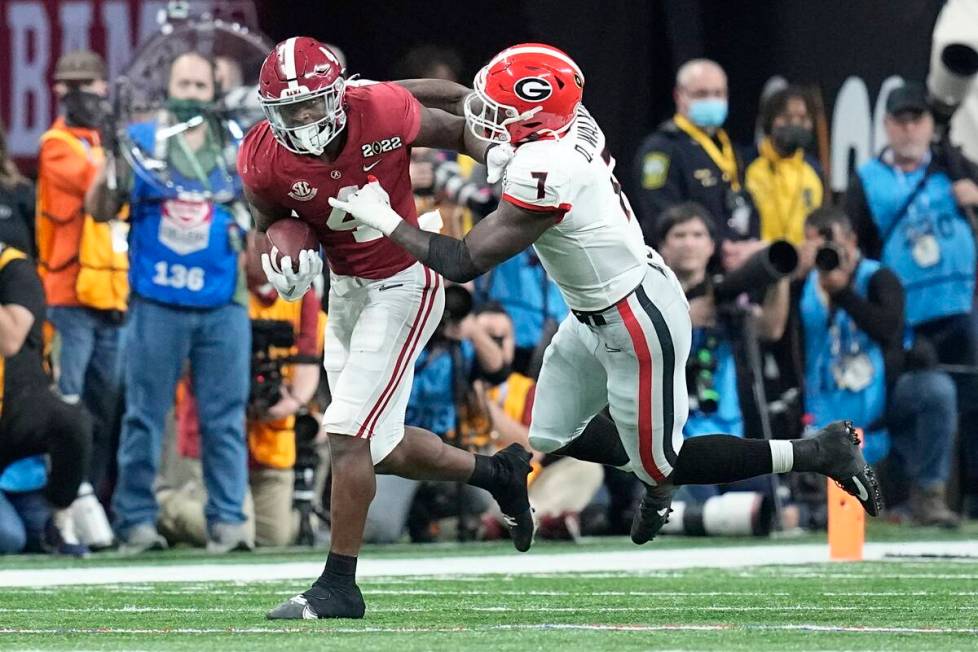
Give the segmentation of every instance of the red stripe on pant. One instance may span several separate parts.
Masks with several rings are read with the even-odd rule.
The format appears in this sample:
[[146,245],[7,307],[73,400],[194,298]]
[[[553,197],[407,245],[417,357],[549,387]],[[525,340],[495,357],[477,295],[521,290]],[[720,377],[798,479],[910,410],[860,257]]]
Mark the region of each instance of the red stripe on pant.
[[419,308],[408,335],[400,351],[390,377],[387,383],[357,433],[356,437],[371,436],[372,429],[368,427],[371,422],[376,421],[375,414],[378,419],[382,410],[381,405],[387,394],[392,392],[396,384],[399,369],[406,359],[410,360],[409,349],[414,349],[411,345],[415,335],[415,331],[422,319],[428,302],[429,294],[434,297],[430,284],[432,272],[425,266],[425,284],[419,304]]
[[[403,365],[395,380],[394,385],[395,389],[400,383],[409,366],[409,362],[422,338],[424,327],[427,323],[437,298],[437,290],[440,286],[441,278],[438,274],[433,273],[434,278],[434,282],[428,306],[420,325],[417,329],[415,339],[408,356],[408,364]],[[392,391],[386,398],[381,406],[374,423],[370,427],[371,432],[376,423],[392,398],[395,393]]]
[[[653,366],[651,352],[644,331],[635,316],[627,299],[618,303],[618,310],[632,342],[639,364],[638,417],[639,452],[644,469],[658,484],[666,481],[666,475],[661,472],[655,462],[653,452]],[[664,435],[671,436],[671,432]]]

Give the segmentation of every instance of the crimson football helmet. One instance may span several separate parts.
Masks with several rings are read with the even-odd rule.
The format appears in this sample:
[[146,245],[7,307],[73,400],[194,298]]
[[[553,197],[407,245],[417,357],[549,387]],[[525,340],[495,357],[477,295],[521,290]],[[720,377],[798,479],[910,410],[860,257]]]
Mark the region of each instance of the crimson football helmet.
[[300,154],[321,155],[327,144],[341,132],[347,122],[343,102],[346,83],[341,64],[334,53],[324,44],[310,37],[292,37],[278,44],[266,58],[261,68],[258,87],[259,101],[278,142],[291,151]]
[[467,124],[475,136],[484,141],[516,144],[524,141],[548,136],[559,137],[571,127],[582,98],[584,79],[579,67],[565,52],[551,46],[534,43],[514,45],[499,53],[477,73],[474,82],[474,92],[467,97],[464,105]]

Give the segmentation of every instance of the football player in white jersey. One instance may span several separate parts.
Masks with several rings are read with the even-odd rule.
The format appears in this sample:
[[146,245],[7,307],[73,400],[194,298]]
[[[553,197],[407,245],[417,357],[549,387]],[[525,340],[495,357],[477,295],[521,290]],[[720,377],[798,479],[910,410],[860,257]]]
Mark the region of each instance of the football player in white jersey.
[[[746,439],[722,434],[683,439],[682,430],[689,412],[685,370],[691,339],[691,324],[682,287],[657,253],[644,245],[642,232],[613,173],[614,161],[606,148],[603,133],[581,103],[584,80],[581,70],[565,52],[543,44],[522,44],[501,51],[476,76],[473,90],[448,82],[421,80],[401,82],[424,104],[465,115],[468,127],[478,137],[496,144],[486,155],[491,177],[502,171],[502,200],[495,211],[481,221],[461,240],[417,229],[390,209],[386,194],[377,182],[370,182],[345,201],[330,199],[331,204],[383,233],[428,266],[455,282],[467,282],[532,244],[571,309],[545,354],[531,420],[530,442],[536,450],[627,468],[648,486],[632,525],[631,538],[640,545],[653,538],[668,518],[672,494],[678,485],[727,483],[768,473],[814,471],[830,476],[875,516],[881,507],[880,489],[860,450],[857,436],[849,422],[834,422],[813,437],[800,440]],[[613,422],[597,414],[608,404]]]

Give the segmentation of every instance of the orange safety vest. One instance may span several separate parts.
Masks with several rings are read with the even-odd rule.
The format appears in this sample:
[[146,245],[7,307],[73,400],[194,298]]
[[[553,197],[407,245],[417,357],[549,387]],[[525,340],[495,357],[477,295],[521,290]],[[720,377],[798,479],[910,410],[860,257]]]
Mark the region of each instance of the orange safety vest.
[[129,290],[128,281],[127,226],[120,222],[100,223],[84,212],[84,195],[93,182],[104,156],[96,130],[67,127],[61,117],[40,138],[39,172],[37,188],[36,229],[39,268],[49,306],[86,306],[103,310],[126,310]]
[[[248,430],[249,450],[254,461],[264,466],[283,469],[292,468],[295,462],[296,454],[294,429],[295,419],[292,415],[285,418],[272,421],[250,421]],[[249,315],[252,320],[272,320],[289,322],[293,327],[293,332],[299,333],[301,321],[303,301],[288,302],[279,297],[272,304],[268,305],[259,300],[254,294],[249,293]],[[322,339],[325,328],[325,314],[320,311],[317,329],[318,350],[322,351]],[[287,349],[273,349],[271,355],[284,357],[294,355],[299,351],[295,346]],[[292,368],[287,364],[282,375],[289,380],[292,375]]]

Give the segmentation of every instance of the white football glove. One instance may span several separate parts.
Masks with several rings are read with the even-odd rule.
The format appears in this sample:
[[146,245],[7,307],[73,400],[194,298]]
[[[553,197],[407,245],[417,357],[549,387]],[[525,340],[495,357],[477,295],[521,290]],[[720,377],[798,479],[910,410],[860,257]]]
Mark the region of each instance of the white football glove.
[[282,298],[290,302],[299,301],[316,279],[322,274],[323,266],[323,260],[316,251],[309,249],[300,251],[298,258],[298,272],[294,271],[291,258],[287,256],[281,258],[280,266],[276,266],[273,261],[277,258],[278,250],[273,245],[270,256],[267,252],[261,255],[262,266],[268,280]]
[[435,233],[439,233],[443,227],[444,223],[440,212],[436,209],[423,214],[418,217],[418,227],[422,230]]
[[380,231],[385,235],[390,235],[400,224],[404,220],[390,207],[390,197],[375,178],[349,196],[345,201],[332,197],[328,199],[329,205],[342,210],[354,217],[357,222]]
[[493,146],[486,152],[487,182],[493,184],[497,182],[501,179],[506,167],[515,154],[515,150],[509,143],[503,143]]

